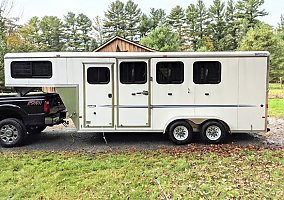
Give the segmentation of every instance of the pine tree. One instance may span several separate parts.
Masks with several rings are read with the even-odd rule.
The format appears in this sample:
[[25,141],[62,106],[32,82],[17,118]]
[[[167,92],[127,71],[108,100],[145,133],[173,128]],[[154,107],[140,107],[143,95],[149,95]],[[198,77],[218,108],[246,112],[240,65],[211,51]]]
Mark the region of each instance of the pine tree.
[[140,38],[144,37],[144,36],[148,35],[148,34],[151,30],[152,25],[151,21],[152,22],[150,18],[145,14],[142,14],[141,19],[140,17],[139,32]]
[[76,51],[78,50],[79,42],[78,29],[76,19],[76,14],[72,12],[68,12],[66,16],[64,16],[64,20],[63,24],[64,30],[64,44],[65,42],[64,50],[69,51]]
[[253,27],[259,22],[258,17],[262,17],[268,15],[268,14],[265,10],[265,9],[260,8],[263,6],[264,2],[264,0],[239,0],[237,5],[238,15],[237,15],[239,19],[243,19],[243,20],[247,21],[248,28]]
[[142,14],[142,15],[140,19],[139,31],[140,35],[141,38],[147,35],[153,30],[159,26],[166,24],[166,14],[165,10],[161,9],[159,9],[151,8],[149,18],[146,14]]
[[213,41],[214,47],[214,49],[218,51],[222,51],[223,50],[223,46],[220,42],[224,39],[226,32],[225,11],[225,4],[219,0],[214,0],[213,2],[213,6],[212,4],[209,9],[208,14],[211,20],[209,25],[208,26],[209,31]]
[[204,47],[205,43],[207,42],[209,38],[208,39],[207,27],[209,22],[208,17],[208,13],[205,5],[203,1],[204,0],[198,0],[197,3],[196,8],[198,12],[197,11],[196,25],[197,23],[196,33],[198,38],[197,45],[197,49],[200,48]]
[[228,51],[236,50],[238,48],[239,38],[239,34],[238,32],[240,28],[239,23],[237,19],[236,7],[233,0],[229,0],[227,4],[225,18],[226,23],[226,27],[225,29],[226,33],[224,39],[221,41],[222,49]]
[[181,46],[180,45],[180,50],[184,50],[185,48],[185,41],[186,43],[185,36],[186,36],[185,29],[185,20],[186,20],[184,11],[182,7],[180,6],[175,6],[171,11],[171,12],[168,17],[168,22],[173,28],[173,29],[178,35]]
[[194,4],[190,4],[186,10],[186,21],[188,29],[188,41],[190,46],[193,51],[197,51],[197,44],[198,40],[197,31],[197,22],[196,20],[198,16],[198,11],[195,5]]
[[103,23],[100,17],[98,16],[96,16],[93,22],[94,37],[97,43],[97,45],[102,45],[104,42],[103,25]]
[[126,26],[126,22],[124,8],[124,3],[118,0],[114,1],[116,2],[111,3],[108,10],[105,13],[104,28],[104,34],[106,39],[109,39],[113,37],[118,36],[126,37],[127,35]]
[[81,13],[81,14],[78,15],[76,19],[77,27],[77,32],[79,43],[80,43],[78,47],[79,51],[84,51],[86,52],[90,50],[92,43],[91,33],[92,31],[92,22],[86,15]]
[[159,26],[166,24],[166,19],[167,21],[166,14],[166,13],[164,9],[159,9],[151,8],[150,13],[151,26],[151,30],[152,30],[158,27]]
[[63,47],[62,40],[61,41],[63,32],[62,29],[62,24],[61,20],[57,17],[53,16],[44,16],[40,22],[41,35],[41,39],[42,43],[46,45],[47,47],[46,51],[61,51],[62,47]]
[[125,8],[125,17],[126,29],[125,29],[127,33],[126,38],[132,41],[137,41],[139,36],[139,24],[141,15],[141,11],[138,7],[138,4],[136,4],[131,0],[130,0],[126,3]]

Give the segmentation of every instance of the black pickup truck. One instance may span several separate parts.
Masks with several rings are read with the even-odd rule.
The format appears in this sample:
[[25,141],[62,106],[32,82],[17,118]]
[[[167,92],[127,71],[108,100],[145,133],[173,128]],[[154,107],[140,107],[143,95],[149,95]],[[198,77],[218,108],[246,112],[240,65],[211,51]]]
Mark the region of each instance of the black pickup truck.
[[13,147],[18,146],[22,144],[27,134],[34,134],[39,133],[44,130],[47,126],[51,126],[63,123],[66,116],[66,109],[59,95],[55,93],[38,93],[40,94],[30,93],[24,94],[21,92],[16,93],[18,94],[12,95],[0,95],[0,142],[1,146],[6,147]]

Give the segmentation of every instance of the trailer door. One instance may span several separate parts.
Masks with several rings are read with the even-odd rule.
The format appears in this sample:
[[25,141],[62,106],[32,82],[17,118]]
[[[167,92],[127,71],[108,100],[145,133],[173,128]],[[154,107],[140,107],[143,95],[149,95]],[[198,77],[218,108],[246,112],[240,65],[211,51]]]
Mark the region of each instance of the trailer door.
[[85,99],[85,127],[97,127],[101,128],[106,127],[114,127],[114,119],[113,115],[114,107],[114,98],[113,93],[114,95],[113,74],[113,69],[114,63],[96,63],[94,64],[85,64],[84,67]]
[[150,127],[150,88],[149,79],[150,75],[149,64],[149,60],[144,59],[140,60],[121,59],[118,63],[118,106],[117,111],[118,115],[117,122],[118,126],[122,128],[133,127]]

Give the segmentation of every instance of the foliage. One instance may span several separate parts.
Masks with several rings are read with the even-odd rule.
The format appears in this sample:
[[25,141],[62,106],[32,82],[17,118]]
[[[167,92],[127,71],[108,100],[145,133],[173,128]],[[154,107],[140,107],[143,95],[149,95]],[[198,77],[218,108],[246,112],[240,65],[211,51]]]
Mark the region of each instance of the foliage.
[[[254,147],[242,147],[231,145],[203,146],[191,145],[187,148],[174,148],[162,150],[139,152],[108,153],[104,154],[48,153],[2,153],[0,157],[0,166],[1,170],[0,183],[1,198],[6,199],[57,199],[63,197],[67,199],[162,199],[166,197],[170,199],[270,199],[283,199],[284,170],[283,149],[265,149]],[[159,183],[162,189],[159,188]]]
[[258,23],[254,28],[251,28],[243,38],[240,44],[239,50],[243,50],[248,51],[252,50],[261,51],[269,51],[271,54],[270,76],[270,80],[279,80],[279,77],[283,76],[284,68],[284,64],[283,66],[284,60],[284,47],[283,42],[280,38],[275,35],[272,27],[266,24],[262,23]]
[[92,22],[86,15],[82,13],[77,16],[76,15],[75,13],[69,12],[64,18],[63,27],[64,25],[64,31],[61,33],[65,36],[64,40],[65,40],[64,50],[69,51],[91,51],[95,49],[97,47],[96,42],[94,43],[95,39],[91,39],[92,27]]
[[155,29],[147,36],[143,37],[140,41],[141,44],[159,51],[177,51],[177,50],[179,46],[179,41],[178,34],[173,32],[170,28],[169,26],[165,25],[161,26],[160,26]]
[[213,5],[211,5],[209,9],[208,14],[210,18],[210,23],[208,26],[209,31],[211,34],[215,50],[220,51],[224,50],[221,40],[225,37],[226,33],[225,11],[225,3],[224,3],[220,0],[215,0],[213,1]]
[[180,50],[184,50],[186,49],[185,45],[186,37],[185,39],[186,33],[186,29],[187,27],[185,25],[185,14],[183,8],[180,6],[175,6],[171,11],[168,17],[168,24],[172,26],[174,33],[175,31],[178,35],[178,38],[180,42]]
[[[18,26],[17,18],[9,17],[9,13],[13,7],[13,0],[0,0],[0,42],[1,48],[0,57],[0,75],[3,70],[3,55],[7,52],[53,51],[92,51],[109,39],[118,35],[136,42],[140,42],[158,50],[167,51],[224,51],[247,50],[267,50],[271,52],[272,64],[271,62],[270,80],[274,82],[284,78],[284,19],[281,15],[279,26],[276,29],[263,25],[260,18],[268,14],[262,7],[265,0],[227,0],[229,1],[216,0],[208,7],[205,6],[204,0],[198,0],[194,3],[189,4],[185,9],[180,6],[175,6],[167,16],[165,10],[158,8],[151,8],[149,14],[142,13],[138,5],[132,0],[124,2],[117,0],[111,3],[106,12],[104,18],[97,17],[92,21],[84,14],[67,13],[62,20],[55,16],[33,17],[25,24]],[[3,72],[0,76],[0,85],[3,78]],[[166,36],[173,36],[173,38],[166,38]],[[158,38],[153,37],[154,33]],[[149,38],[153,38],[152,42]]]
[[138,35],[139,35],[138,30],[139,30],[138,26],[140,21],[141,10],[139,9],[137,4],[135,4],[132,0],[128,0],[127,4],[126,5],[122,2],[118,0],[117,0],[111,4],[109,8],[105,13],[104,30],[104,34],[107,39],[109,39],[115,36],[119,36],[130,39],[131,40],[136,40]]

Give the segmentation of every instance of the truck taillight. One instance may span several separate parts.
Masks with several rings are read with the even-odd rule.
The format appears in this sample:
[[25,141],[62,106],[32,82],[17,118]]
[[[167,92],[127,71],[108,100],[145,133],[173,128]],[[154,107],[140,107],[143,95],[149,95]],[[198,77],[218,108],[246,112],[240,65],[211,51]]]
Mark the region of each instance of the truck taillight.
[[44,111],[45,113],[49,113],[50,111],[50,106],[49,101],[45,101],[44,104]]

